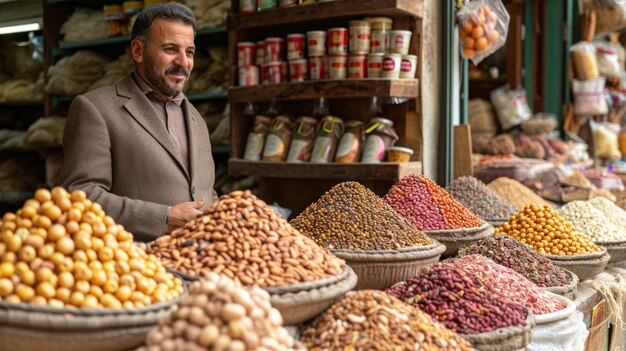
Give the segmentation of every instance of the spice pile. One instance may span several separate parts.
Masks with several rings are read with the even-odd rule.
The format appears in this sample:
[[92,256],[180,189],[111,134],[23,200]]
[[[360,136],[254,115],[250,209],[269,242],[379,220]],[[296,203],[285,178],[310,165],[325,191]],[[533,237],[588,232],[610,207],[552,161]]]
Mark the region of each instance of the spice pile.
[[221,273],[246,285],[253,285],[275,287],[317,280],[337,275],[342,272],[345,263],[317,245],[288,224],[285,220],[249,191],[236,191],[224,196],[204,211],[202,215],[167,235],[161,237],[151,243],[151,250],[167,267],[194,275],[205,275],[209,272]]
[[382,351],[395,350],[472,350],[471,345],[466,341],[440,324],[432,320],[428,315],[416,308],[400,301],[394,297],[379,291],[369,290],[364,290],[350,293],[313,321],[301,329],[301,339],[311,351],[332,350],[378,350]]
[[362,250],[391,250],[403,248],[429,245],[433,242],[371,191],[357,182],[344,182],[335,186],[316,201],[290,222],[291,225],[323,247],[331,249]]
[[549,206],[543,206],[532,204],[525,207],[506,222],[496,229],[496,235],[507,235],[528,245],[533,249],[541,254],[549,254],[561,256],[567,256],[578,255],[601,251],[601,248],[594,244],[589,237],[577,231],[573,224],[562,217]]
[[513,179],[504,177],[500,177],[487,185],[490,189],[494,191],[506,201],[514,206],[518,210],[523,208],[527,205],[531,204],[546,205],[551,205],[548,202],[521,183]]
[[595,242],[609,242],[625,240],[626,234],[616,226],[602,212],[596,208],[588,201],[573,201],[562,207],[559,212],[563,217],[571,222],[576,228],[580,232],[587,235]]
[[441,230],[480,227],[486,223],[457,201],[448,193],[430,179],[422,175],[407,175],[397,182],[383,198],[391,207],[414,224],[420,230],[426,231],[433,230]]
[[56,307],[105,308],[137,308],[174,299],[183,293],[182,281],[166,271],[156,258],[133,244],[133,236],[103,211],[100,205],[87,199],[84,191],[76,190],[70,194],[62,188],[57,187],[50,191],[41,188],[35,192],[35,198],[26,201],[23,207],[15,213],[5,213],[0,225],[0,262],[0,300],[12,303],[26,302],[32,304]]
[[505,267],[512,269],[537,285],[541,287],[548,287],[563,286],[571,283],[571,277],[565,270],[553,264],[551,260],[530,249],[525,245],[513,238],[501,235],[494,236],[482,239],[473,245],[459,250],[458,256],[460,257],[477,254],[484,256]]
[[227,277],[210,272],[203,281],[191,285],[188,296],[181,300],[177,309],[160,321],[159,325],[149,332],[146,339],[146,346],[136,351],[163,350],[236,350],[240,351],[251,350],[274,350],[278,351],[294,349],[294,341],[283,326],[283,319],[279,312],[271,306],[268,293],[257,287],[243,288]]
[[491,297],[489,292],[478,278],[450,264],[443,262],[422,270],[420,274],[406,281],[395,285],[387,291],[389,293],[408,303],[416,305],[423,311],[427,313],[437,321],[441,322],[448,328],[460,334],[474,334],[490,332],[500,328],[512,326],[525,326],[528,313],[522,305],[508,303]]
[[454,198],[479,217],[486,220],[507,219],[515,214],[516,210],[512,205],[504,200],[500,196],[490,189],[481,181],[471,176],[464,176],[456,179],[450,183],[446,189]]
[[470,255],[460,258],[456,258],[445,261],[459,269],[460,269],[481,279],[484,284],[490,291],[491,296],[499,300],[524,306],[531,308],[532,312],[537,315],[552,313],[564,308],[563,304],[549,295],[543,290],[527,279],[523,276],[511,269],[500,265],[490,259],[480,255]]
[[620,230],[626,230],[626,212],[621,208],[612,202],[604,198],[595,198],[589,201],[590,204],[597,209]]

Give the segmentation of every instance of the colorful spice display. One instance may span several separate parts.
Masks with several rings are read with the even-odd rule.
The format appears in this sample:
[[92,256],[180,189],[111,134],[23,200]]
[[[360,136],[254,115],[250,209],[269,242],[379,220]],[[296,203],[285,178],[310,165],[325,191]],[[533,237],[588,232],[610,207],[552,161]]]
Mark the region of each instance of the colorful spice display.
[[489,189],[493,190],[495,192],[507,202],[513,205],[518,210],[523,208],[527,205],[531,204],[546,205],[550,205],[550,203],[548,202],[521,183],[513,179],[504,177],[500,177],[487,185]]
[[565,270],[553,264],[551,260],[530,249],[522,243],[510,237],[499,235],[482,239],[473,245],[459,250],[458,256],[460,257],[477,254],[484,256],[492,260],[496,263],[513,270],[520,274],[538,286],[545,287],[563,286],[571,283],[571,278]]
[[517,212],[514,207],[503,199],[496,193],[479,180],[471,176],[464,176],[456,179],[450,183],[446,189],[454,198],[479,217],[486,220],[497,219],[507,219]]
[[486,223],[466,208],[443,189],[430,179],[422,175],[408,175],[398,181],[383,198],[391,207],[414,224],[419,229],[425,231],[480,227]]
[[490,293],[476,276],[472,275],[445,262],[440,262],[429,268],[423,269],[420,274],[404,282],[395,285],[387,291],[403,301],[415,305],[451,330],[463,334],[474,334],[490,332],[500,328],[512,326],[525,326],[528,313],[525,307],[492,298]]
[[554,298],[523,276],[511,269],[500,265],[490,259],[480,255],[471,255],[460,258],[456,258],[445,261],[453,265],[457,268],[463,270],[480,278],[487,288],[491,290],[491,296],[499,300],[511,303],[514,303],[531,308],[532,312],[537,315],[552,313],[564,308],[563,304]]
[[528,245],[533,249],[541,254],[549,254],[561,256],[569,256],[578,255],[601,251],[601,248],[592,242],[591,238],[577,231],[573,224],[562,217],[549,206],[545,205],[544,206],[532,204],[525,207],[506,222],[496,229],[496,235],[507,235]]
[[169,234],[159,238],[151,244],[151,250],[167,267],[194,275],[205,275],[210,272],[221,273],[246,285],[253,285],[275,287],[322,279],[337,275],[343,271],[344,261],[332,255],[296,230],[261,200],[257,198],[249,191],[236,191],[224,196],[204,211],[202,215]]
[[425,313],[381,291],[365,290],[350,293],[313,321],[301,329],[301,340],[311,351],[334,350],[378,350],[382,351],[397,350],[472,350],[471,345],[466,341],[439,323],[435,322]]
[[626,240],[626,233],[620,229],[599,210],[588,201],[573,201],[562,207],[559,212],[563,217],[571,222],[576,228],[580,232],[587,235],[595,242],[608,242]]
[[594,198],[588,202],[597,209],[607,218],[619,229],[623,231],[626,230],[626,211],[614,203],[607,199],[603,198]]
[[398,214],[387,204],[370,190],[356,182],[344,182],[335,186],[316,201],[290,222],[291,225],[323,247],[331,249],[362,250],[386,250],[429,245],[433,242],[405,219]]

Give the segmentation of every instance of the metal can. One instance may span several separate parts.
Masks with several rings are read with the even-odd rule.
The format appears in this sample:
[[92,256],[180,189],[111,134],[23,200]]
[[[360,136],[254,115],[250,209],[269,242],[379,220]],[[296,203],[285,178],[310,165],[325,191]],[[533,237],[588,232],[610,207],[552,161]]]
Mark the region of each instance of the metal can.
[[256,44],[253,42],[237,42],[238,62],[238,66],[241,67],[253,65],[255,64],[255,56]]
[[309,57],[309,72],[310,80],[317,80],[328,79],[328,56],[315,56],[313,57]]
[[284,39],[276,37],[265,38],[265,63],[273,62],[282,61],[283,57],[284,49],[283,50],[284,43]]
[[346,77],[348,54],[342,55],[329,55],[329,79],[345,79]]
[[266,62],[265,61],[265,48],[266,46],[265,41],[258,41],[256,45],[255,58],[255,64],[260,66],[261,65]]
[[265,77],[267,81],[268,84],[278,84],[283,82],[282,77],[283,76],[281,70],[281,62],[272,62],[264,64],[265,73]]
[[370,53],[386,53],[388,45],[388,32],[376,31],[371,31],[370,49]]
[[382,66],[384,54],[382,53],[373,53],[368,55],[367,62],[367,78],[380,78],[382,73]]
[[401,54],[385,54],[383,57],[381,77],[384,78],[399,78],[401,66]]
[[297,60],[305,58],[305,34],[294,33],[287,36],[287,56],[288,60]]
[[343,55],[348,53],[348,30],[345,28],[332,28],[328,30],[328,50],[329,54],[334,55]]
[[412,32],[407,30],[392,30],[389,35],[389,53],[397,53],[403,55],[409,55],[409,50]]
[[369,53],[370,49],[370,37],[371,29],[369,21],[356,20],[356,21],[349,21],[350,28],[349,33],[349,50],[351,54],[365,54]]
[[318,56],[322,56],[326,54],[326,39],[327,33],[324,31],[308,31],[307,34],[307,43],[308,55],[309,57]]
[[402,55],[401,66],[400,78],[410,79],[411,78],[415,78],[416,71],[417,65],[417,56],[415,55]]
[[238,68],[239,72],[239,86],[254,86],[259,84],[259,68],[256,66],[249,65],[251,66],[241,66]]
[[289,66],[290,82],[301,82],[307,80],[307,59],[300,59],[298,60],[293,60],[289,62]]
[[367,54],[352,54],[349,56],[348,67],[348,78],[353,78],[362,79],[367,77]]

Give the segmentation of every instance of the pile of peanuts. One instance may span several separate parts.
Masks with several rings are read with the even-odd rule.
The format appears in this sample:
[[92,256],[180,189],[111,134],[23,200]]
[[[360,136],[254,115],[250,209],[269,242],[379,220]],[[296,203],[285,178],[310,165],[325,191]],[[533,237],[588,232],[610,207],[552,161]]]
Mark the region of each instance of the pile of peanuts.
[[13,303],[26,303],[59,307],[102,308],[137,308],[174,299],[184,293],[182,282],[166,271],[156,258],[133,244],[133,235],[104,213],[100,205],[87,199],[84,191],[76,190],[70,194],[62,188],[58,187],[51,190],[41,189],[36,191],[34,199],[27,200],[16,213],[6,213],[0,223],[0,300]]
[[589,204],[590,204],[597,209],[613,224],[622,231],[626,231],[626,212],[615,203],[605,198],[601,197],[599,197],[589,200]]
[[275,212],[264,202],[248,191],[236,191],[222,197],[203,212],[200,216],[168,234],[157,239],[151,243],[150,249],[163,263],[167,267],[190,275],[202,276],[211,272],[224,274],[244,285],[255,285],[269,287],[283,286],[322,279],[338,275],[343,271],[346,262],[332,255],[296,230],[282,217]]
[[569,221],[582,233],[590,237],[595,242],[609,242],[626,240],[626,234],[621,230],[599,210],[592,205],[590,201],[573,201],[568,203],[558,211],[565,219]]
[[291,225],[323,247],[331,249],[360,250],[391,250],[432,244],[431,240],[423,234],[408,221],[402,217],[370,190],[356,182],[344,182],[335,186],[290,222]]
[[426,231],[480,227],[486,223],[475,215],[429,178],[425,176],[412,174],[404,177],[395,184],[383,198],[391,207],[414,224],[420,230]]
[[528,245],[533,249],[541,254],[549,254],[561,256],[572,256],[602,251],[601,248],[592,242],[591,238],[577,231],[573,224],[562,217],[549,206],[545,205],[544,206],[532,204],[527,206],[513,216],[505,223],[496,229],[496,235],[506,235],[511,237]]
[[294,340],[283,327],[283,319],[279,312],[271,306],[268,293],[257,287],[243,288],[227,276],[210,273],[201,281],[193,283],[190,287],[188,296],[181,300],[174,311],[160,321],[159,325],[148,333],[145,346],[136,351],[197,351],[204,350],[227,351],[244,351],[248,350],[263,351],[283,351],[294,350]]
[[317,318],[301,328],[301,340],[311,351],[334,350],[442,350],[457,351],[473,350],[469,343],[439,323],[432,320],[429,316],[418,309],[380,291],[368,290],[363,290],[350,293]]

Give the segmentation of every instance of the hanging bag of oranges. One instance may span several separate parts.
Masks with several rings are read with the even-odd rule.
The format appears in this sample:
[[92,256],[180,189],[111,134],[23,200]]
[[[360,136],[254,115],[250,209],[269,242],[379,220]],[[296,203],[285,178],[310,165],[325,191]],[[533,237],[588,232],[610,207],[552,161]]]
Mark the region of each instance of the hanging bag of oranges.
[[509,25],[510,17],[506,9],[501,0],[475,0],[468,3],[459,10],[457,14],[460,42],[460,51],[463,58],[470,59],[477,65],[484,59],[503,46],[506,40]]

